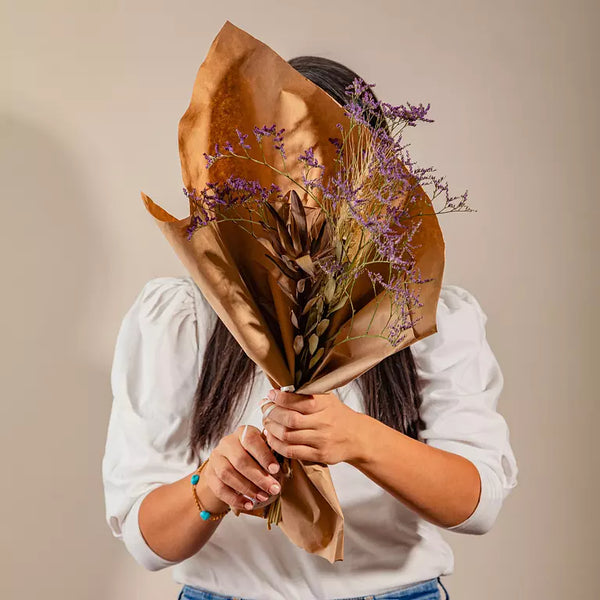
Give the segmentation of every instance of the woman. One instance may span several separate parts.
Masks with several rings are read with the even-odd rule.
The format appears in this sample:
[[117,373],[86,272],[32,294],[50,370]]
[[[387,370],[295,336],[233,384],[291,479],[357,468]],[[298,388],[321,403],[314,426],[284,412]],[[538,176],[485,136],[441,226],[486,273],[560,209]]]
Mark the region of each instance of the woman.
[[[516,485],[517,465],[510,445],[506,422],[495,409],[503,384],[502,373],[485,337],[486,315],[473,295],[457,285],[442,285],[437,311],[437,332],[388,357],[354,381],[330,393],[309,397],[271,389],[265,375],[252,363],[212,309],[192,279],[188,277],[158,277],[147,282],[124,317],[117,339],[111,377],[113,401],[103,465],[107,520],[112,531],[141,565],[152,571],[174,566],[174,579],[183,586],[178,599],[330,600],[337,599],[440,599],[441,576],[453,573],[453,553],[438,529],[481,535],[491,528],[508,493]],[[344,515],[344,560],[332,564],[293,545],[276,525],[269,531],[263,519],[243,512],[279,493],[280,472],[273,450],[283,455],[327,462]],[[288,62],[343,105],[345,88],[357,75],[347,67],[324,58],[302,56]],[[214,515],[214,521],[200,518],[189,480],[200,464],[207,460],[195,486],[201,507]],[[255,410],[263,397],[262,416]],[[229,507],[243,511],[236,518]]]

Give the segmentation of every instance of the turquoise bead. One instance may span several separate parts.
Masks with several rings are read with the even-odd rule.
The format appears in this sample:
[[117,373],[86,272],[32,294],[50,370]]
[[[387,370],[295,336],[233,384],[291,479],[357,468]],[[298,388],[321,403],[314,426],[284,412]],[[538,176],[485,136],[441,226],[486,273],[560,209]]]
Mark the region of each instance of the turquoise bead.
[[203,510],[200,514],[201,518],[206,521],[207,520],[210,518],[211,514],[209,511]]
[[199,480],[199,476],[198,474],[194,474],[193,476],[192,474],[191,481],[192,485],[196,485],[197,484]]

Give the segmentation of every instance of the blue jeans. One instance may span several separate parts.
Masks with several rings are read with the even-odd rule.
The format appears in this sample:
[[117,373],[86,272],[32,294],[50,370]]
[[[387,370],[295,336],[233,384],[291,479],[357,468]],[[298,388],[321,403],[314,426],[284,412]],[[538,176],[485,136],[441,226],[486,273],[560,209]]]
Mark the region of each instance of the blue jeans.
[[[442,587],[445,595],[445,600],[449,600],[450,596],[441,581],[439,577],[396,591],[391,591],[375,595],[367,595],[335,599],[338,600],[441,600],[438,584]],[[245,598],[220,595],[201,588],[184,585],[180,592],[177,600],[251,600]]]

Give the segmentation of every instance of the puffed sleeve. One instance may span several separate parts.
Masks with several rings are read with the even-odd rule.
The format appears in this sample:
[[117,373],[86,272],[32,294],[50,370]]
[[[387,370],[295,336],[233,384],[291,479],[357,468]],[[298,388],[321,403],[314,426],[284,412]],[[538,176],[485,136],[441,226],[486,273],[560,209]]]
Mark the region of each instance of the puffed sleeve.
[[455,285],[444,285],[441,289],[437,312],[437,332],[414,343],[411,347],[421,384],[422,402],[420,412],[424,425],[419,438],[430,445],[462,456],[470,460],[478,470],[481,482],[481,492],[477,507],[471,515],[461,523],[445,529],[466,534],[483,534],[490,530],[496,520],[504,500],[517,483],[517,465],[509,440],[509,431],[506,421],[497,411],[497,403],[503,387],[503,374],[486,338],[486,315],[473,295],[462,287]]
[[187,460],[187,444],[193,400],[201,366],[201,357],[210,324],[210,312],[203,296],[194,290],[195,283],[188,277],[156,277],[145,284],[124,316],[117,335],[111,373],[112,403],[102,467],[107,522],[114,536],[122,540],[130,554],[143,566],[152,572],[174,564],[156,554],[144,540],[138,525],[138,512],[145,495],[159,486],[176,481],[196,468]]

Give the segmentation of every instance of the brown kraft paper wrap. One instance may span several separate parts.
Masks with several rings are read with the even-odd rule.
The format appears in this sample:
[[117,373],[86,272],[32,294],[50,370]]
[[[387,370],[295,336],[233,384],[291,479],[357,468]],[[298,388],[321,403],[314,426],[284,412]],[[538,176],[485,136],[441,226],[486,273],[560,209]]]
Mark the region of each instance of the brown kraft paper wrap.
[[[186,189],[203,189],[208,181],[218,181],[232,175],[258,180],[264,187],[276,182],[284,191],[291,188],[290,180],[253,161],[231,159],[218,161],[207,170],[203,154],[212,152],[216,144],[237,140],[236,128],[250,137],[254,126],[277,124],[278,129],[285,128],[286,164],[292,177],[301,181],[301,165],[293,158],[313,145],[315,158],[329,170],[334,168],[335,148],[328,140],[338,134],[336,123],[342,123],[346,131],[349,122],[341,105],[291,66],[267,45],[227,21],[217,35],[197,73],[189,106],[179,121],[178,138],[183,181]],[[294,372],[293,333],[289,322],[290,302],[277,284],[278,270],[265,256],[264,247],[232,222],[211,223],[195,231],[190,240],[186,231],[192,216],[180,220],[169,214],[142,192],[144,204],[191,276],[218,315],[247,354],[262,369],[273,387],[292,385]],[[382,338],[370,337],[348,341],[336,347],[324,359],[311,381],[297,389],[296,393],[326,393],[348,383],[393,353],[436,332],[436,311],[445,259],[445,247],[438,221],[428,196],[419,188],[419,201],[415,203],[415,211],[427,213],[415,237],[415,256],[422,278],[434,280],[423,285],[419,297],[423,306],[411,318],[418,319],[406,333],[406,339],[395,347]],[[292,477],[284,482],[281,494],[281,529],[294,544],[331,562],[343,559],[343,515],[327,464],[292,459]],[[352,329],[353,336],[366,331],[377,298],[368,279],[359,279],[352,292],[355,314]],[[347,336],[350,325],[350,302],[336,313],[341,339]],[[313,199],[297,188],[310,220],[319,214]],[[377,331],[378,314],[383,327],[389,302],[386,296],[380,305],[371,328]],[[263,145],[269,164],[280,164],[281,158],[269,143]],[[261,307],[270,303],[277,317],[276,326]],[[261,509],[246,514],[263,516]],[[252,145],[251,155],[259,149]]]

